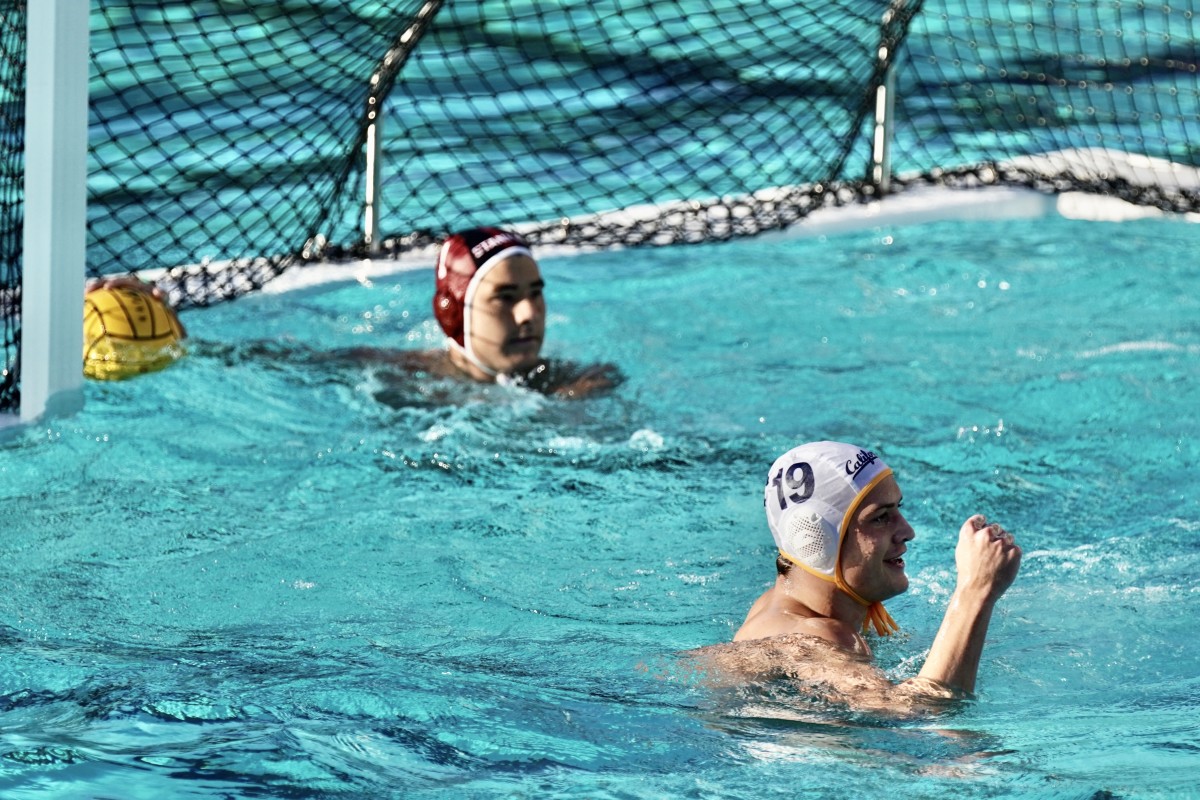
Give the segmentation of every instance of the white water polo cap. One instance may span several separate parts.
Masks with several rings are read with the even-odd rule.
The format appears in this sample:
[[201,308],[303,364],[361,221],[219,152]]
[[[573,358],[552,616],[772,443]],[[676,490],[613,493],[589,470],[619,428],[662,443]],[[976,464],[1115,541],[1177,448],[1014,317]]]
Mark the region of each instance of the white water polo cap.
[[882,636],[899,628],[879,603],[868,603],[844,582],[840,564],[840,550],[854,513],[862,499],[882,480],[892,474],[892,470],[873,452],[857,446],[838,442],[823,441],[800,445],[781,456],[771,465],[764,492],[765,509],[771,533],[782,556],[807,572],[832,583],[869,610],[864,631],[869,621]]

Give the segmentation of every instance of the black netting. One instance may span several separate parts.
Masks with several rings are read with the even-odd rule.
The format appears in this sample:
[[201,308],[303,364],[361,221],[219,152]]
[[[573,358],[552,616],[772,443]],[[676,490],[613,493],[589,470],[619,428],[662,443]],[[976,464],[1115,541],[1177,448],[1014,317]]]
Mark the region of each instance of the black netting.
[[319,235],[353,236],[346,227],[349,173],[360,165],[368,82],[397,36],[421,7],[421,0],[238,2],[203,0],[185,3],[94,0],[92,17],[91,146],[88,271],[95,276],[160,267],[206,267],[176,270],[171,279],[180,304],[205,303],[252,291],[284,269]]
[[1030,186],[1050,193],[1071,190],[1115,195],[1134,203],[1180,212],[1200,209],[1196,166],[1200,163],[1200,90],[1196,21],[1190,4],[1127,2],[1049,2],[980,0],[951,13],[930,5],[913,22],[897,88],[897,128],[893,167],[913,180],[969,185],[996,183]]
[[[745,235],[790,224],[825,204],[861,201],[880,193],[871,148],[877,92],[892,66],[895,102],[891,191],[930,181],[956,185],[1008,184],[1102,193],[1173,211],[1197,211],[1200,90],[1195,22],[1190,7],[1119,0],[939,0],[823,0],[806,4],[763,0],[559,0],[292,0],[270,3],[233,0],[93,0],[88,265],[89,275],[167,270],[152,276],[182,305],[205,304],[252,291],[298,260],[394,254],[472,224],[519,226],[535,243],[564,242],[602,246],[695,241]],[[4,13],[3,97],[6,144],[21,132],[21,3],[0,0]],[[4,162],[2,262],[10,272],[20,253],[20,142]],[[368,125],[379,122],[378,233],[370,243],[363,237]],[[17,318],[4,314],[10,365]],[[19,284],[11,272],[3,284],[10,310]]]
[[[402,235],[386,244],[401,247],[412,234],[434,235],[471,224],[544,222],[529,234],[534,241],[560,240],[601,245],[694,241],[756,232],[796,220],[826,200],[813,186],[860,177],[868,143],[860,134],[873,103],[881,39],[903,35],[903,14],[884,30],[886,3],[834,0],[806,5],[757,2],[662,3],[625,1],[586,4],[447,3],[390,94],[385,129],[384,228]],[[770,190],[770,200],[750,195]],[[775,191],[803,185],[802,192]]]
[[23,194],[24,112],[25,82],[25,0],[0,0],[0,358],[0,413],[19,407],[19,351]]
[[[876,55],[881,42],[903,37],[906,15],[882,25],[888,3],[832,0],[808,7],[765,2],[657,3],[648,0],[592,3],[463,2],[295,0],[285,4],[217,3],[161,4],[100,0],[94,4],[89,269],[94,275],[170,267],[161,279],[181,305],[202,304],[254,290],[297,259],[370,255],[363,238],[364,143],[372,109],[381,109],[381,233],[384,254],[432,241],[453,229],[476,223],[522,225],[536,243],[551,240],[607,245],[691,241],[748,234],[793,222],[839,194],[824,191],[860,174],[867,142],[860,136],[882,68]],[[610,212],[636,207],[642,209],[617,219]]]
[[364,145],[371,110],[382,108],[379,238],[387,255],[474,223],[521,226],[535,242],[564,241],[602,246],[692,241],[749,234],[790,224],[821,205],[871,197],[871,133],[877,88],[894,62],[896,98],[893,158],[897,189],[916,181],[1023,184],[1052,191],[1073,187],[1183,211],[1196,208],[1190,171],[1139,170],[1129,153],[1190,168],[1198,141],[1195,39],[1191,11],[1129,2],[900,2],[829,0],[805,5],[757,0],[530,2],[523,0],[298,0],[275,4],[208,2],[181,4],[96,0],[93,21],[91,228],[88,268],[95,274],[176,267],[164,280],[181,304],[205,303],[255,289],[297,259],[371,255],[363,239]]

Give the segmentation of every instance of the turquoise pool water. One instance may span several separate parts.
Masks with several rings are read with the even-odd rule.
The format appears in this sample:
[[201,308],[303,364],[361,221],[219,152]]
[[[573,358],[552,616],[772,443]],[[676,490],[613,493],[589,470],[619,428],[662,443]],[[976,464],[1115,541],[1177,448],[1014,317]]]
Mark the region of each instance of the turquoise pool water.
[[[246,343],[283,337],[318,350],[354,344],[437,347],[429,270],[244,300],[184,315],[195,340],[209,343],[174,369],[121,384],[88,384],[86,409],[0,446],[0,485],[6,528],[0,627],[0,796],[33,797],[939,797],[1171,798],[1194,795],[1200,782],[1200,682],[1194,624],[1200,608],[1200,505],[1194,488],[1200,451],[1200,270],[1194,258],[1200,228],[1171,220],[1093,223],[1056,220],[904,226],[826,237],[547,257],[550,355],[620,364],[628,379],[613,395],[571,403],[504,388],[458,387],[451,404],[392,407],[376,398],[396,377],[354,368],[332,370],[245,355]],[[897,471],[917,536],[908,558],[912,590],[888,604],[905,633],[876,647],[880,664],[899,679],[917,672],[953,582],[951,540],[961,520],[978,510],[1005,521],[1026,546],[1023,569],[992,624],[976,701],[937,719],[897,723],[852,714],[771,685],[715,693],[674,669],[673,653],[730,638],[749,604],[772,578],[772,549],[762,512],[760,486],[772,458],[796,442],[828,436],[875,446]]]

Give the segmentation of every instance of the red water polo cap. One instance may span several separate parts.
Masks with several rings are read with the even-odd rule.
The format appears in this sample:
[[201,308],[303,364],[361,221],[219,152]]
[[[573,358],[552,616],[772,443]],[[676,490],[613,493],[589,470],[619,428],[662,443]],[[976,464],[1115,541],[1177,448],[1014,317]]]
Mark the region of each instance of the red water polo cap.
[[469,317],[464,312],[471,304],[475,290],[488,270],[508,258],[518,255],[533,257],[528,245],[518,234],[492,227],[478,227],[454,233],[442,243],[436,269],[436,287],[433,302],[434,315],[446,336],[470,354]]

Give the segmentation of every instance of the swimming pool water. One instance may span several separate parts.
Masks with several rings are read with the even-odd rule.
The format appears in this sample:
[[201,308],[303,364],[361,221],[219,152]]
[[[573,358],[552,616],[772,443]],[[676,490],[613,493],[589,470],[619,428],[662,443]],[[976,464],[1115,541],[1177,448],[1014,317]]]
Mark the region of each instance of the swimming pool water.
[[[185,315],[197,352],[171,370],[120,384],[88,384],[86,409],[0,446],[0,491],[7,521],[0,613],[0,795],[7,797],[944,797],[1182,797],[1200,786],[1196,615],[1200,608],[1197,479],[1200,342],[1196,227],[1178,221],[1084,222],[1052,220],[900,226],[849,234],[543,258],[550,312],[547,351],[554,356],[619,364],[627,381],[611,395],[570,403],[503,387],[451,387],[454,403],[390,407],[376,398],[397,376],[351,367],[328,369],[249,354],[248,343],[274,338],[320,350],[355,344],[419,348],[440,346],[429,312],[430,271],[242,300]],[[778,685],[715,692],[674,667],[673,653],[730,638],[749,604],[772,579],[772,548],[761,510],[761,484],[771,459],[794,443],[828,436],[874,446],[896,470],[917,535],[909,553],[910,592],[888,603],[904,634],[876,646],[879,662],[897,679],[916,674],[953,583],[952,535],[977,510],[1004,521],[1025,546],[1023,570],[992,621],[977,701],[936,719],[894,723],[819,704]]]

